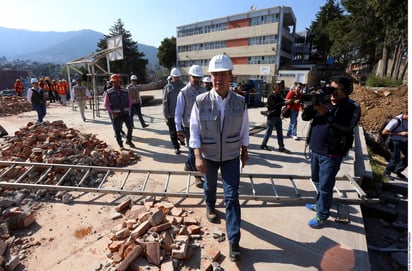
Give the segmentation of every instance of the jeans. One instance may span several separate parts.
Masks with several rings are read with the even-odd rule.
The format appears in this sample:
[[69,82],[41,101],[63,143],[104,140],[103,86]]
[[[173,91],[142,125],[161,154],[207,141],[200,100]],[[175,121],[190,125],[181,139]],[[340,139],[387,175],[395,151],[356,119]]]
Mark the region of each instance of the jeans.
[[275,128],[277,133],[277,141],[280,149],[284,147],[284,144],[282,130],[282,121],[280,117],[268,117],[266,122],[267,128],[261,145],[264,146],[266,146],[269,139],[272,134],[273,128]]
[[[392,172],[396,173],[400,173],[404,170],[405,170],[408,164],[408,146],[407,141],[405,142],[397,141],[393,140],[392,142],[393,144],[393,148],[391,152],[391,156],[389,161],[384,172],[385,173],[389,175]],[[401,159],[401,153],[405,156]]]
[[136,114],[137,114],[142,127],[144,127],[146,124],[143,118],[141,110],[141,104],[139,103],[135,103],[137,104],[132,104],[132,106],[131,110],[130,115],[132,121],[133,127],[134,125],[133,118],[136,112]]
[[189,147],[190,132],[190,128],[188,127],[184,127],[183,126],[186,139],[186,144],[188,147],[188,154],[187,159],[185,163],[186,167],[190,169],[192,171],[197,171],[196,167],[194,149]]
[[297,120],[299,112],[292,109],[291,112],[290,121],[287,133],[287,136],[297,136]]
[[207,207],[214,208],[216,201],[217,179],[219,167],[222,177],[224,195],[224,199],[226,210],[226,230],[229,242],[230,244],[239,243],[240,239],[240,232],[241,214],[238,191],[240,180],[240,161],[238,157],[237,159],[221,162],[206,160],[206,172],[204,186],[205,200]]
[[41,123],[42,121],[43,123],[43,120],[46,114],[46,105],[44,104],[33,104],[33,106],[36,111],[38,116],[38,120],[37,121]]
[[322,155],[314,152],[313,151],[311,159],[311,177],[314,184],[317,190],[317,201],[316,203],[317,217],[322,220],[326,220],[329,216],[333,198],[333,189],[336,181],[335,177],[339,170],[342,161],[342,157]]

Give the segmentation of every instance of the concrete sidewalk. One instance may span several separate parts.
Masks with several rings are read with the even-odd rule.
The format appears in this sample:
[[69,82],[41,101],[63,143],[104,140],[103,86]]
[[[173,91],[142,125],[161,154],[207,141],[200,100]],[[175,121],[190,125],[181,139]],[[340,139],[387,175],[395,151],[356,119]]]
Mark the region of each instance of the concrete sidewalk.
[[[241,261],[235,264],[229,261],[227,241],[217,244],[223,256],[221,266],[226,270],[264,271],[271,270],[353,270],[366,271],[370,269],[364,225],[359,205],[348,205],[350,213],[350,224],[335,223],[336,208],[333,206],[332,215],[324,228],[315,230],[306,224],[315,214],[311,211],[306,209],[303,202],[292,204],[274,203],[249,200],[241,200],[242,216]],[[137,129],[133,129],[133,138],[137,152],[141,157],[139,162],[132,167],[143,169],[170,170],[183,170],[187,150],[182,146],[182,155],[176,155],[171,144],[167,127],[162,115],[162,106],[158,104],[150,106],[143,106],[142,112],[146,121],[150,126],[142,129],[136,115],[135,120]],[[242,172],[249,174],[284,174],[310,176],[310,167],[309,160],[305,158],[305,137],[309,126],[309,122],[304,122],[298,117],[298,135],[301,139],[297,141],[285,136],[285,145],[292,153],[286,154],[277,151],[276,133],[270,138],[268,145],[276,150],[271,151],[261,150],[260,145],[264,134],[264,130],[251,136],[249,150],[250,160]],[[100,117],[90,121],[92,114],[91,109],[86,110],[87,122],[83,122],[78,111],[73,112],[71,108],[54,104],[49,106],[45,121],[63,119],[67,126],[88,133],[98,133],[98,138],[108,143],[110,148],[119,149],[114,137],[110,120],[104,110]],[[220,224],[210,224],[204,216],[205,208],[203,199],[195,198],[176,198],[170,199],[183,208],[189,208],[197,213],[208,230],[225,230],[224,211],[224,204],[222,200],[218,201],[217,209],[220,213]],[[11,121],[3,119],[1,124],[11,135],[29,121],[35,120],[36,113],[33,111],[19,115],[21,122]],[[250,128],[265,123],[265,117],[259,113],[265,108],[249,108]],[[338,177],[346,173],[354,177],[354,162],[355,152],[351,151],[343,163]],[[309,179],[300,181],[303,185],[300,189],[311,196],[315,195]],[[143,95],[152,95],[157,99],[161,99],[161,90],[143,92]],[[240,189],[250,190],[250,184],[242,181]],[[284,134],[286,134],[288,120],[284,120],[283,125]],[[199,267],[199,262],[189,262],[194,267]],[[257,186],[264,189],[269,187],[259,183]]]

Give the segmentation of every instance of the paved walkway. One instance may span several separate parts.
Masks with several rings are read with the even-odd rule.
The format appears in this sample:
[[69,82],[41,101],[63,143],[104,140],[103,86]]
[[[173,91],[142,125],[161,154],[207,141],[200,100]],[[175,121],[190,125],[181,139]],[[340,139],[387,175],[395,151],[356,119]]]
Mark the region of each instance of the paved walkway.
[[[242,233],[241,244],[242,261],[236,264],[229,261],[227,257],[228,249],[226,241],[221,243],[221,251],[224,256],[221,266],[226,270],[264,271],[269,270],[353,270],[366,271],[370,269],[365,233],[361,211],[359,205],[349,205],[350,224],[334,223],[335,208],[326,226],[322,229],[312,229],[306,224],[315,214],[306,209],[303,204],[284,204],[245,200],[242,203]],[[141,159],[136,167],[143,169],[171,170],[183,170],[187,150],[183,149],[182,155],[175,155],[162,114],[161,105],[143,106],[142,110],[149,127],[142,130],[136,116],[135,121],[137,127],[134,131],[133,138]],[[310,176],[309,160],[305,158],[304,139],[296,141],[285,137],[285,145],[291,152],[290,154],[261,150],[260,146],[264,133],[262,131],[251,136],[249,150],[250,160],[242,173],[288,174]],[[68,127],[99,134],[99,138],[106,141],[113,148],[118,148],[115,140],[110,122],[106,112],[102,111],[101,117],[82,122],[78,111],[73,112],[70,107],[63,108],[57,105],[51,105],[45,120],[63,119]],[[21,124],[4,119],[1,124],[11,134],[27,122],[35,119],[35,111],[19,115],[22,120]],[[204,214],[204,203],[202,199],[174,199],[183,207],[187,207]],[[265,122],[265,117],[259,113],[265,108],[249,108],[250,127],[255,127]],[[339,175],[346,173],[354,176],[354,162],[355,152],[351,151],[343,163]],[[305,137],[309,124],[299,118],[298,135],[301,138]],[[225,230],[224,219],[220,219],[220,224],[207,224],[210,229]],[[160,90],[143,92],[143,95],[152,95],[159,100],[161,94]],[[277,149],[275,134],[270,139],[268,145]],[[224,205],[221,200],[216,207],[223,217]],[[85,111],[87,119],[93,119],[90,109]],[[310,182],[306,179],[307,192],[312,193]],[[284,120],[283,128],[286,135],[288,120]],[[245,190],[249,188],[249,184],[244,183]]]

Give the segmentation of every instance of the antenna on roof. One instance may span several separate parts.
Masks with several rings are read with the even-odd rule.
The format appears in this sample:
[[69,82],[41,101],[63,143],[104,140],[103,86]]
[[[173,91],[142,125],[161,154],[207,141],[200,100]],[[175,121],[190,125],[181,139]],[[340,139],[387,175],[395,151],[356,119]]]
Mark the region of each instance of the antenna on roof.
[[256,6],[255,5],[251,5],[250,9],[251,11],[255,11],[256,10]]

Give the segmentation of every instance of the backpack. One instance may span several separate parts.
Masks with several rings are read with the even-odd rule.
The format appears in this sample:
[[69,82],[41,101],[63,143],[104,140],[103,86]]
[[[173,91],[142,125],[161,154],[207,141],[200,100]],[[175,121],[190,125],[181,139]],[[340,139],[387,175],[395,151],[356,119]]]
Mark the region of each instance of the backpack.
[[384,123],[381,126],[378,131],[379,135],[378,143],[380,144],[384,144],[388,149],[392,149],[390,147],[390,143],[388,139],[389,139],[389,135],[386,135],[382,134],[383,131],[390,121],[393,119],[397,120],[397,125],[391,130],[393,131],[397,129],[401,124],[401,119],[398,117],[396,117],[388,116]]

